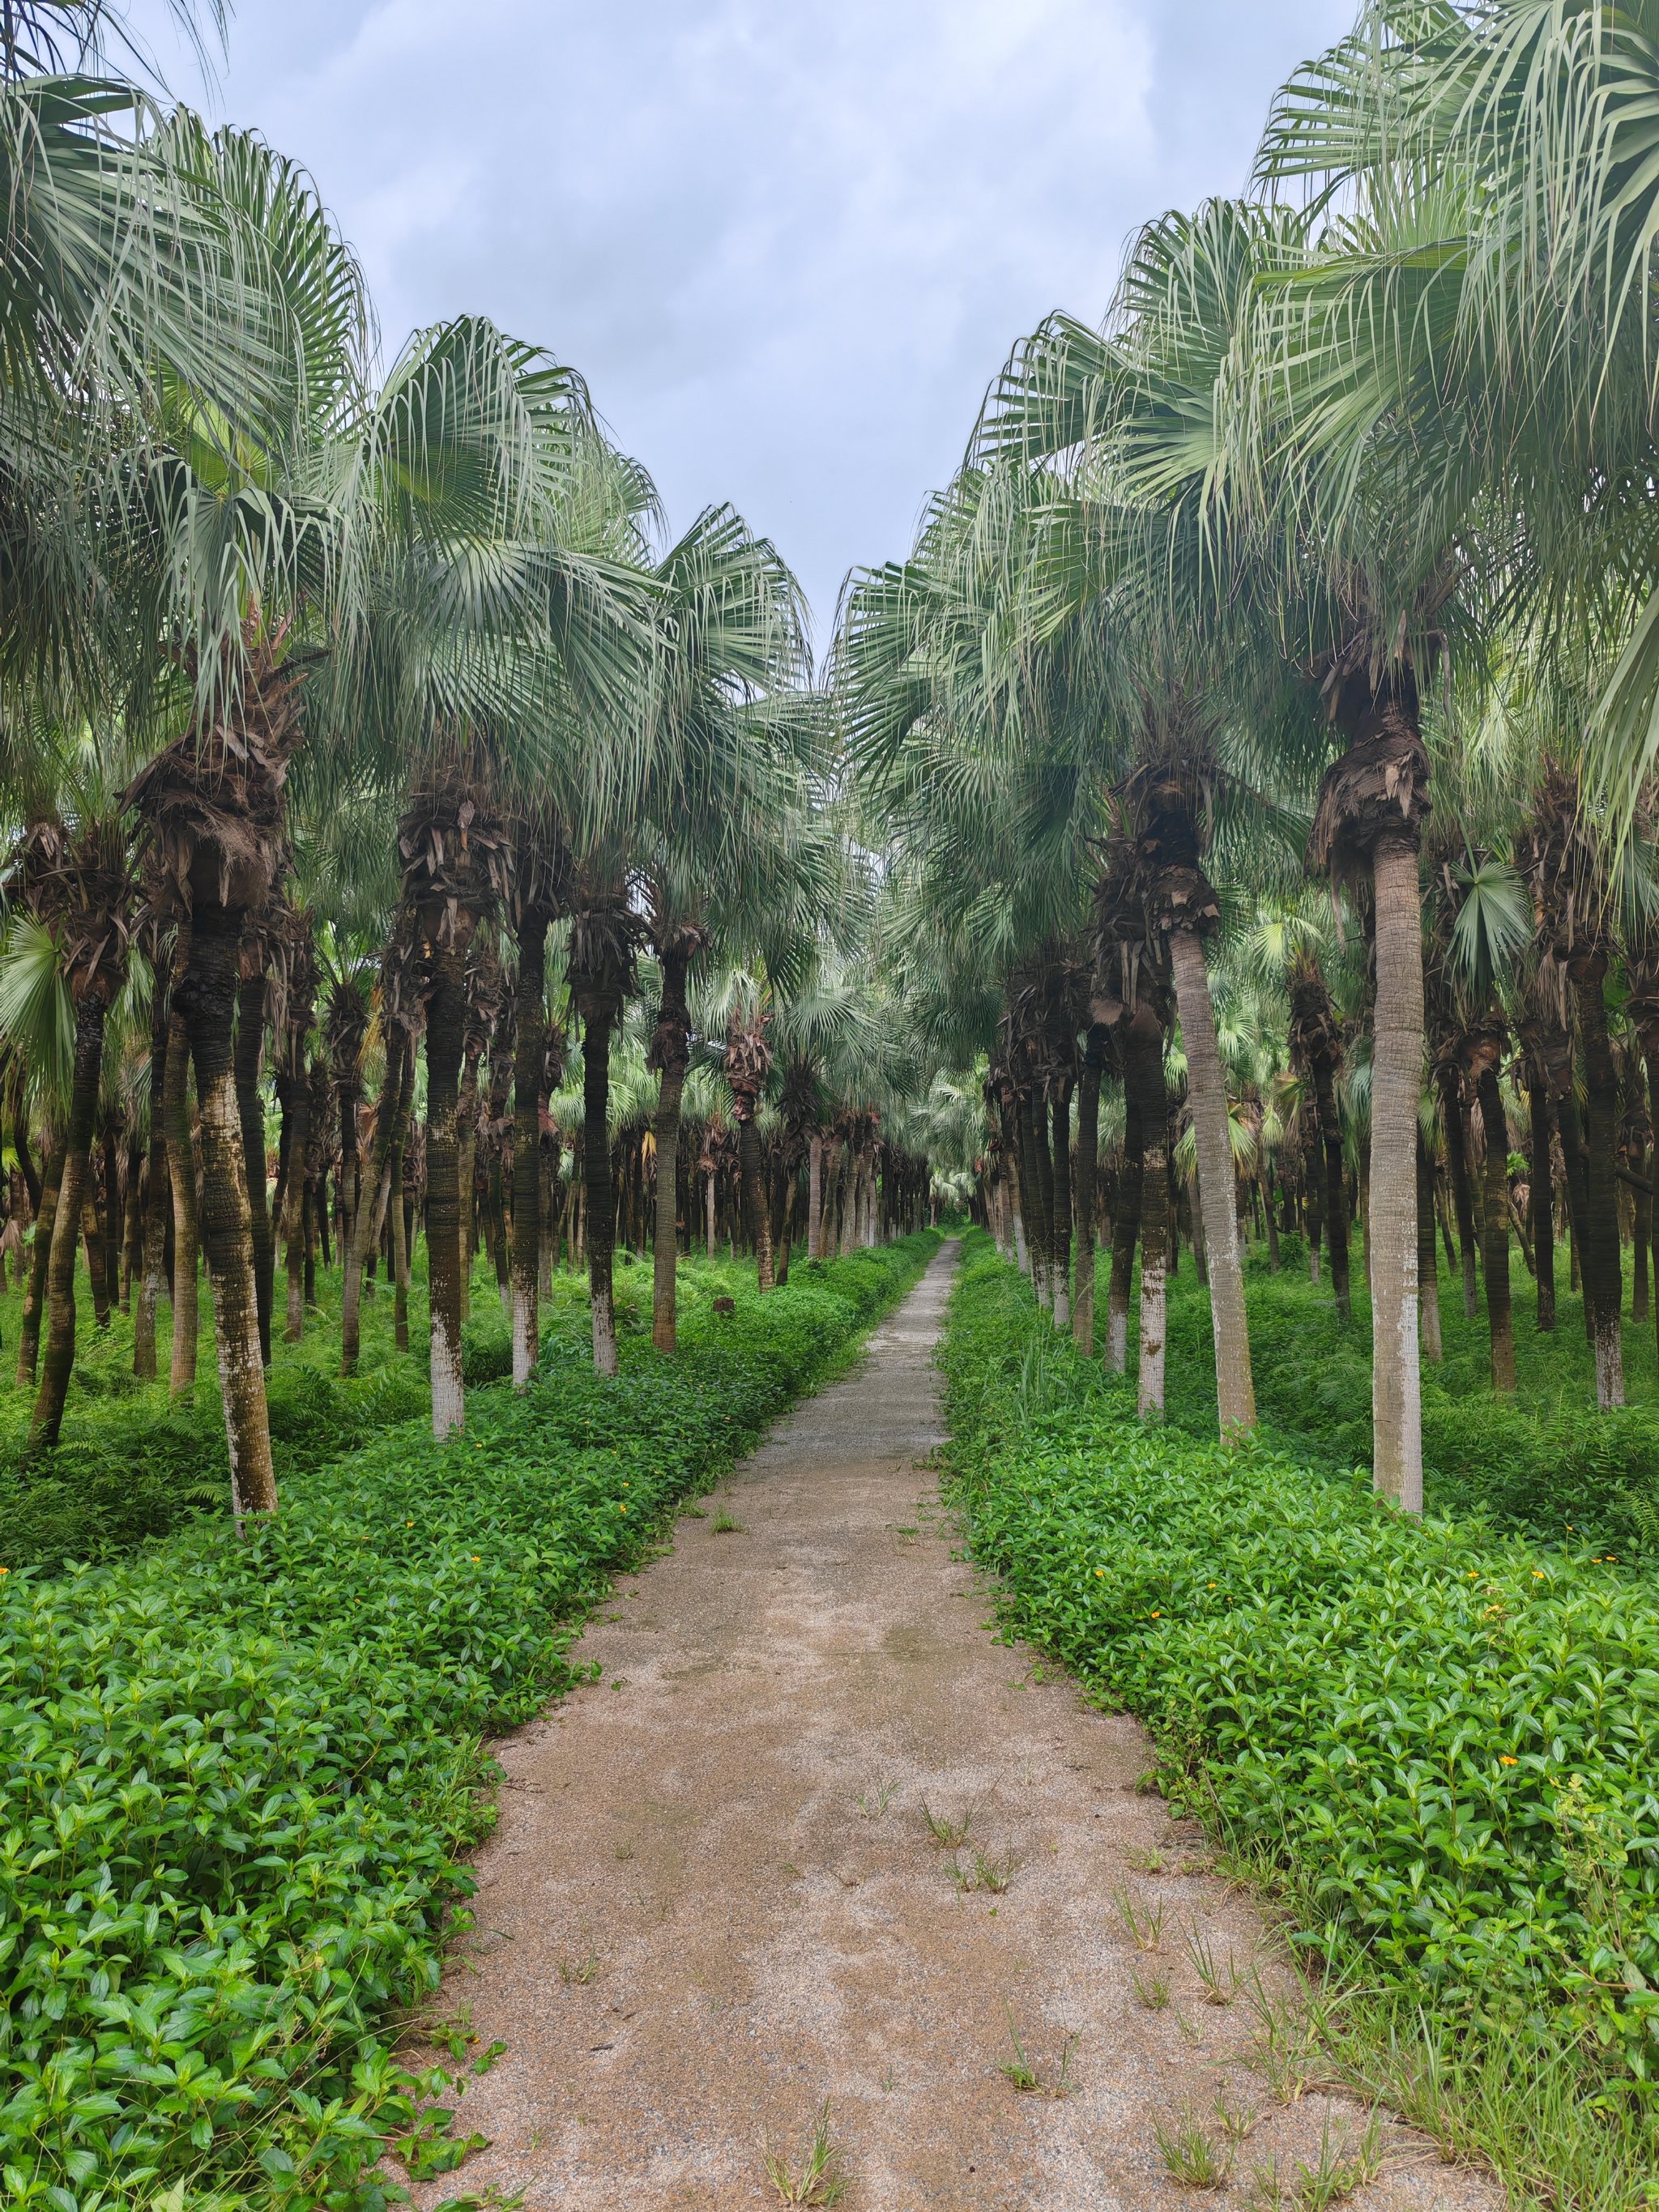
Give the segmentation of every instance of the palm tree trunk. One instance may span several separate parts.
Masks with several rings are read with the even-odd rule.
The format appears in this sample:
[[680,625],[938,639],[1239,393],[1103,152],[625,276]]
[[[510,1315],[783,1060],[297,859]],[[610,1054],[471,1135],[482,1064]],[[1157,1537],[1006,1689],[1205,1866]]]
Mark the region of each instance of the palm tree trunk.
[[250,1212],[251,1234],[262,1358],[266,1367],[270,1366],[274,1281],[274,1242],[267,1186],[264,1114],[259,1084],[268,986],[263,966],[241,974],[239,990],[234,1071]]
[[391,1194],[391,1159],[395,1134],[404,1058],[409,1049],[407,1034],[401,1024],[389,1023],[386,1030],[385,1067],[377,1109],[367,1188],[361,1192],[349,1231],[342,1297],[342,1375],[355,1374],[361,1354],[361,1297],[367,1254],[379,1246]]
[[471,1285],[478,1229],[476,1186],[478,1123],[478,1079],[479,1049],[475,1043],[465,1048],[456,1115],[460,1318],[464,1325],[471,1319]]
[[543,1200],[542,1191],[541,1095],[545,1028],[545,951],[550,918],[544,908],[531,907],[521,915],[517,932],[518,968],[515,994],[512,1267],[513,1384],[515,1391],[527,1389],[538,1363]]
[[1507,1125],[1495,1066],[1485,1066],[1479,1078],[1478,1092],[1485,1136],[1484,1255],[1491,1350],[1491,1370],[1493,1390],[1499,1395],[1512,1395],[1516,1387],[1515,1355],[1510,1271]]
[[1069,1075],[1057,1080],[1052,1105],[1053,1119],[1054,1321],[1057,1329],[1069,1329],[1071,1316],[1072,1218],[1070,1109],[1072,1085]]
[[739,1115],[739,1152],[744,1205],[748,1214],[757,1262],[758,1290],[763,1294],[774,1289],[775,1278],[770,1223],[758,1132],[753,1106]]
[[1376,839],[1372,855],[1376,931],[1376,993],[1375,1013],[1369,1222],[1373,1327],[1374,1479],[1378,1492],[1413,1514],[1422,1510],[1421,1409],[1416,1254],[1416,1144],[1424,1052],[1424,997],[1418,851],[1416,838],[1384,833]]
[[1216,1362],[1218,1419],[1224,1440],[1254,1430],[1256,1416],[1237,1225],[1236,1177],[1232,1159],[1226,1081],[1219,1055],[1203,943],[1196,931],[1176,927],[1168,933],[1178,1014],[1188,1060],[1188,1096],[1197,1153],[1199,1191]]
[[1112,1260],[1109,1277],[1107,1364],[1115,1373],[1127,1374],[1128,1321],[1134,1263],[1139,1237],[1145,1170],[1139,1100],[1126,1079],[1122,1174],[1120,1180],[1119,1201],[1113,1219]]
[[1073,1340],[1085,1357],[1092,1359],[1095,1351],[1095,1322],[1096,1224],[1098,1141],[1098,1110],[1102,1070],[1094,1049],[1085,1054],[1079,1089],[1076,1193],[1076,1297],[1072,1319]]
[[1310,1283],[1317,1286],[1321,1274],[1321,1255],[1325,1212],[1326,1181],[1323,1139],[1317,1104],[1307,1116],[1307,1128],[1304,1151],[1304,1209]]
[[1340,1115],[1336,1100],[1334,1069],[1328,1059],[1322,1056],[1315,1065],[1316,1103],[1324,1161],[1324,1209],[1327,1251],[1337,1312],[1345,1321],[1352,1316],[1347,1200]]
[[118,1137],[115,1124],[106,1117],[103,1132],[102,1213],[101,1224],[106,1304],[103,1326],[107,1328],[111,1308],[122,1304],[120,1266],[123,1223],[119,1193]]
[[199,1247],[195,1167],[188,1095],[190,1041],[178,1000],[187,971],[189,926],[181,922],[179,937],[186,943],[182,958],[176,951],[166,1074],[164,1115],[169,1182],[173,1201],[173,1261],[172,1287],[172,1322],[171,1394],[175,1397],[193,1389],[196,1379],[198,1330]]
[[98,1202],[97,1150],[90,1148],[82,1188],[82,1237],[94,1310],[94,1327],[101,1333],[108,1328],[110,1309],[110,1284],[106,1263],[104,1229]]
[[1622,1279],[1614,1170],[1620,1106],[1619,1086],[1607,1027],[1602,983],[1605,961],[1599,957],[1580,963],[1573,979],[1586,1076],[1586,1122],[1584,1147],[1585,1237],[1583,1271],[1595,1351],[1598,1407],[1603,1410],[1625,1404],[1621,1331]]
[[1417,1219],[1419,1309],[1423,1356],[1432,1364],[1440,1364],[1443,1357],[1438,1294],[1433,1162],[1419,1124],[1417,1159]]
[[155,1380],[156,1374],[156,1327],[158,1310],[165,1283],[167,1224],[171,1201],[166,1127],[166,1073],[170,1026],[167,981],[158,959],[153,974],[150,1038],[148,1160],[143,1213],[142,1277],[134,1316],[134,1373],[140,1380]]
[[1468,1163],[1470,1151],[1468,1111],[1457,1068],[1443,1060],[1435,1072],[1441,1093],[1448,1170],[1459,1241],[1463,1306],[1466,1319],[1474,1319],[1479,1310],[1476,1260],[1477,1240]]
[[677,1286],[681,1106],[689,1060],[690,1018],[686,997],[686,982],[690,955],[689,950],[670,941],[659,958],[663,989],[652,1054],[659,1070],[659,1093],[653,1124],[656,1169],[653,1234],[653,1346],[659,1352],[673,1354],[677,1342]]
[[[1648,1089],[1650,1113],[1657,1138],[1659,1134],[1659,1037],[1650,1045],[1644,1045],[1644,1062]],[[1654,1302],[1656,1328],[1659,1332],[1659,1207],[1650,1200],[1650,1227],[1655,1292]],[[1659,1169],[1659,1141],[1649,1151],[1649,1171],[1651,1178]],[[1540,1298],[1542,1277],[1540,1270]]]
[[76,1343],[75,1269],[100,1080],[106,1009],[102,994],[94,988],[85,994],[77,1007],[68,1137],[52,1231],[46,1279],[47,1340],[28,1445],[30,1454],[57,1446],[74,1361]]
[[823,1139],[821,1132],[815,1129],[810,1137],[808,1151],[807,1208],[807,1243],[809,1261],[817,1261],[822,1257],[822,1221]]
[[[198,901],[192,915],[188,971],[173,993],[196,1072],[204,1196],[201,1231],[208,1260],[230,1469],[233,1510],[238,1516],[274,1513],[277,1504],[252,1255],[251,1220],[232,1048],[242,916],[231,909]],[[194,1231],[194,1178],[190,1162],[173,1181],[189,1182]],[[176,1030],[169,1047],[169,1080],[175,1050],[182,1064],[181,1040]],[[190,1257],[191,1321],[194,1320],[195,1257]],[[182,1080],[175,1092],[182,1104]]]
[[49,1263],[55,1234],[60,1188],[64,1170],[65,1143],[49,1135],[45,1146],[45,1171],[35,1214],[34,1239],[24,1292],[15,1379],[18,1389],[33,1388],[36,1381],[41,1321],[46,1298]]
[[1133,1091],[1139,1110],[1141,1140],[1139,1237],[1141,1254],[1138,1404],[1141,1417],[1162,1417],[1164,1406],[1166,1293],[1170,1215],[1167,1103],[1163,1062],[1163,1030],[1158,1018],[1143,1000],[1121,1031],[1126,1091]]
[[[440,1439],[465,1426],[461,1344],[463,1257],[458,1118],[459,1082],[464,1050],[465,1013],[464,955],[453,944],[434,948],[427,1027],[428,1112],[426,1146],[427,1209],[431,1352],[432,1425],[434,1436]],[[400,1207],[394,1214],[394,1239],[403,1218]]]
[[1556,1322],[1556,1297],[1554,1268],[1555,1240],[1553,1177],[1553,1127],[1547,1075],[1541,1066],[1529,1057],[1527,1084],[1529,1104],[1531,1150],[1528,1203],[1532,1223],[1536,1283],[1536,1327],[1540,1332],[1554,1330]]
[[[130,1315],[135,1312],[134,1284],[143,1278],[143,1174],[144,1140],[135,1126],[130,1126],[128,1133],[123,1255],[123,1310]],[[151,1353],[153,1369],[154,1340],[152,1330]]]
[[584,1005],[583,1066],[584,1085],[583,1154],[585,1234],[587,1250],[594,1367],[600,1375],[614,1376],[617,1370],[613,1277],[616,1207],[608,1123],[611,1034],[617,1011],[611,998],[595,993]]
[[287,1171],[283,1225],[285,1249],[287,1296],[284,1340],[291,1345],[302,1341],[304,1324],[304,1264],[307,1242],[306,1198],[312,1117],[311,1086],[304,1066],[301,1037],[293,1042],[287,1121]]
[[1038,1246],[1042,1265],[1042,1303],[1052,1315],[1060,1297],[1059,1255],[1057,1248],[1054,1173],[1049,1139],[1048,1107],[1039,1089],[1034,1091],[1028,1111],[1034,1190],[1041,1231]]

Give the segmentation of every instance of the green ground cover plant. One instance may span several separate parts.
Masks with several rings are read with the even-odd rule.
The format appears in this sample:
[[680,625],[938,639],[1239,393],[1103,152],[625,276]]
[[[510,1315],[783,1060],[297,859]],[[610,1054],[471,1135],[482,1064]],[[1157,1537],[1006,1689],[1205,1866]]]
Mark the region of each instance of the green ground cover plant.
[[[930,1233],[795,1272],[787,1288],[763,1299],[725,1270],[689,1270],[678,1357],[659,1358],[645,1330],[623,1331],[622,1373],[600,1379],[579,1338],[556,1331],[530,1392],[485,1389],[470,1400],[466,1432],[439,1445],[418,1417],[290,1482],[280,1517],[242,1542],[204,1518],[124,1559],[51,1577],[14,1571],[0,1584],[0,1730],[8,1768],[0,1842],[0,2169],[8,2203],[68,2212],[254,2205],[374,2212],[390,2186],[373,2171],[389,2136],[416,2128],[417,2085],[394,2057],[387,2024],[436,1986],[444,1937],[465,1918],[464,1851],[490,1824],[485,1735],[521,1721],[567,1682],[574,1624],[617,1572],[642,1558],[674,1504],[706,1486],[912,1282],[940,1240]],[[735,1300],[731,1316],[713,1311],[715,1288]]]
[[[1624,1562],[1659,1552],[1659,1371],[1652,1322],[1631,1320],[1626,1287],[1624,1361],[1629,1405],[1602,1413],[1595,1409],[1593,1361],[1578,1297],[1561,1292],[1555,1330],[1537,1332],[1534,1286],[1516,1260],[1513,1290],[1517,1377],[1516,1398],[1500,1401],[1492,1392],[1486,1314],[1465,1317],[1458,1281],[1442,1270],[1440,1293],[1444,1361],[1422,1369],[1425,1503],[1432,1512],[1485,1516],[1495,1525],[1554,1542],[1613,1550]],[[1370,1312],[1362,1263],[1356,1255],[1352,1321],[1339,1317],[1328,1284],[1314,1286],[1294,1254],[1276,1277],[1262,1260],[1247,1278],[1246,1297],[1261,1434],[1312,1468],[1369,1485],[1371,1455]],[[1169,1296],[1168,1419],[1198,1437],[1215,1434],[1216,1412],[1209,1298],[1185,1262]]]
[[1650,1583],[1585,1552],[1541,1548],[1474,1521],[1403,1518],[1361,1488],[1325,1479],[1268,1441],[1235,1449],[1135,1418],[1133,1399],[1058,1337],[1020,1278],[976,1235],[954,1293],[946,1342],[950,1486],[978,1559],[1001,1576],[1008,1627],[1073,1668],[1094,1692],[1145,1717],[1159,1744],[1162,1786],[1281,1888],[1299,1950],[1336,1992],[1353,2063],[1455,2148],[1483,2150],[1523,2196],[1578,2208],[1642,2204],[1659,2164],[1659,1601]]

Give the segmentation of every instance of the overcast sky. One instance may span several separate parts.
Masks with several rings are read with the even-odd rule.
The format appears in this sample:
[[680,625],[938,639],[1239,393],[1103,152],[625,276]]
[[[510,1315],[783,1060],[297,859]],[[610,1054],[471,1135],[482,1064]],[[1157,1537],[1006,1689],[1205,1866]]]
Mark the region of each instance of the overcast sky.
[[[1017,337],[1054,307],[1098,319],[1131,228],[1151,214],[1242,185],[1271,91],[1291,67],[1349,26],[1354,0],[242,0],[210,110],[250,125],[308,166],[367,268],[388,351],[415,325],[465,310],[484,313],[583,370],[614,435],[652,471],[676,532],[704,505],[727,498],[777,544],[807,585],[823,643],[846,568],[905,553],[923,500],[958,460],[983,390]],[[203,98],[162,33],[155,44],[176,91]]]

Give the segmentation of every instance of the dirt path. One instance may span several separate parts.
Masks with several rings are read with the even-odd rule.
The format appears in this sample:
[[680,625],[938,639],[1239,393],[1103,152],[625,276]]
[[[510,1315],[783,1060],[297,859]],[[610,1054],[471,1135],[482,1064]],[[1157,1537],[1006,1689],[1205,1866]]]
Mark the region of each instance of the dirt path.
[[[499,1831],[478,1860],[477,1930],[446,1985],[444,2005],[509,2048],[465,2100],[460,2124],[493,2139],[458,2175],[417,2192],[424,2203],[491,2184],[538,2208],[693,2207],[716,2212],[773,2204],[765,2147],[798,2155],[823,2100],[847,2162],[848,2212],[1087,2212],[1249,2201],[1256,2169],[1275,2159],[1283,2175],[1363,2134],[1363,2112],[1311,2094],[1286,2108],[1242,2061],[1255,2033],[1247,2002],[1209,2003],[1188,1946],[1194,1931],[1224,1978],[1256,1959],[1262,1928],[1252,1909],[1201,1869],[1200,1837],[1134,1787],[1149,1753],[1136,1723],[1099,1715],[987,1631],[990,1604],[977,1575],[957,1558],[923,1460],[939,1437],[932,1353],[956,1253],[948,1247],[849,1378],[803,1405],[676,1535],[676,1549],[623,1584],[580,1647],[605,1675],[499,1747],[506,1780]],[[1390,2124],[1382,2173],[1348,2200],[1357,2211],[1488,2212],[1500,2195]],[[1155,2136],[1192,2113],[1219,2140],[1217,2095],[1260,2112],[1224,2196],[1198,2199],[1170,2179]],[[1071,2044],[1069,2094],[1020,2094],[1007,2077],[1011,2019],[1030,2065],[1051,2085]],[[1115,1892],[1164,1926],[1144,1954],[1127,1934]],[[956,1851],[931,1833],[927,1812],[969,1830]]]

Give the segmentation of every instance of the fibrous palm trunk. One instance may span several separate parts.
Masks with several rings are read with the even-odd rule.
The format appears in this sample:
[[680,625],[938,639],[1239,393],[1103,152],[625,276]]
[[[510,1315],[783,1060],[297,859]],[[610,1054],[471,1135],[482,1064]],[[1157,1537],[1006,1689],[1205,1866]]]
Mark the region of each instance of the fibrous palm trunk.
[[1556,1297],[1554,1267],[1555,1231],[1553,1212],[1553,1122],[1547,1073],[1529,1054],[1527,1073],[1531,1150],[1528,1205],[1531,1218],[1536,1281],[1536,1327],[1540,1332],[1554,1330],[1556,1322]]
[[167,979],[158,960],[154,971],[150,1024],[150,1073],[148,1158],[143,1203],[142,1273],[134,1310],[134,1372],[142,1381],[156,1378],[156,1316],[165,1285],[167,1223],[171,1203],[165,1115],[166,1072],[170,1024]]
[[585,1229],[588,1263],[594,1367],[600,1375],[614,1376],[617,1370],[613,1277],[616,1206],[610,1136],[608,1128],[611,1036],[617,1009],[613,995],[596,991],[584,998],[583,1067],[584,1086],[583,1160]]
[[1085,1057],[1079,1085],[1076,1193],[1076,1296],[1072,1321],[1073,1340],[1086,1358],[1093,1358],[1095,1349],[1096,1211],[1097,1206],[1099,1100],[1102,1071],[1097,1054],[1092,1048]]
[[1424,1051],[1424,988],[1417,840],[1414,836],[1386,833],[1376,837],[1372,854],[1376,967],[1369,1230],[1372,1299],[1374,1471],[1376,1490],[1408,1511],[1422,1510],[1421,1412],[1416,1255],[1416,1143]]
[[[170,1388],[174,1397],[194,1388],[199,1322],[198,1299],[199,1249],[195,1164],[192,1147],[188,1091],[190,1042],[179,999],[184,969],[176,953],[163,1107],[169,1181],[173,1201],[172,1352]],[[186,925],[180,924],[180,938],[186,934]]]
[[1056,1329],[1069,1329],[1071,1315],[1072,1217],[1070,1113],[1072,1083],[1069,1074],[1056,1080],[1052,1103],[1053,1127],[1054,1320]]
[[76,1009],[72,1082],[67,1139],[51,1240],[46,1278],[47,1340],[29,1441],[30,1452],[53,1448],[58,1438],[75,1355],[76,1336],[75,1267],[98,1102],[106,1008],[103,994],[95,986],[84,993]]
[[690,1054],[690,1018],[685,989],[691,949],[670,942],[660,950],[661,1001],[651,1054],[660,1073],[659,1096],[653,1122],[656,1168],[653,1233],[653,1342],[659,1352],[673,1353],[677,1341],[677,1284],[681,1105]]
[[36,1381],[41,1322],[45,1307],[48,1269],[55,1232],[60,1187],[64,1168],[65,1146],[63,1139],[49,1133],[45,1146],[45,1172],[35,1215],[34,1241],[25,1284],[15,1379],[18,1388],[33,1388]]
[[1340,1115],[1336,1101],[1334,1070],[1328,1060],[1322,1059],[1314,1065],[1316,1103],[1324,1164],[1324,1224],[1328,1265],[1338,1314],[1346,1320],[1351,1316],[1352,1308],[1347,1200]]
[[274,1243],[267,1187],[264,1119],[260,1079],[267,988],[261,944],[245,951],[239,991],[234,1070],[250,1212],[250,1230],[263,1361],[270,1366],[274,1279]]
[[1161,1417],[1164,1406],[1166,1293],[1170,1220],[1167,1103],[1163,1064],[1163,1028],[1156,1013],[1143,999],[1122,1029],[1122,1045],[1126,1091],[1133,1091],[1139,1110],[1142,1164],[1139,1197],[1140,1295],[1137,1404],[1142,1417]]
[[1139,1096],[1125,1078],[1123,1162],[1119,1188],[1119,1201],[1113,1218],[1112,1259],[1109,1285],[1107,1364],[1117,1374],[1127,1373],[1128,1324],[1134,1262],[1138,1245],[1145,1176],[1144,1152]]
[[[198,900],[193,915],[189,970],[174,991],[196,1073],[204,1196],[201,1230],[209,1264],[230,1468],[233,1509],[237,1515],[274,1513],[277,1504],[252,1254],[251,1220],[232,1048],[242,916],[221,904]],[[175,1030],[169,1054],[169,1069],[179,1040]],[[190,1265],[192,1293],[196,1265],[192,1250]]]
[[775,1260],[759,1133],[752,1105],[749,1111],[738,1113],[739,1154],[744,1199],[756,1258],[758,1291],[763,1293],[769,1292],[775,1285]]
[[1599,955],[1573,963],[1575,996],[1583,1048],[1586,1088],[1586,1121],[1583,1160],[1585,1191],[1583,1279],[1595,1352],[1598,1406],[1604,1409],[1625,1404],[1621,1330],[1622,1273],[1620,1247],[1615,1170],[1620,1097],[1602,991],[1605,957]]
[[1247,1433],[1256,1425],[1253,1379],[1237,1227],[1236,1178],[1232,1161],[1227,1088],[1217,1041],[1204,945],[1197,932],[1176,927],[1168,935],[1178,1012],[1188,1061],[1188,1098],[1195,1140],[1205,1258],[1208,1278],[1217,1375],[1218,1420],[1223,1438]]
[[477,1239],[476,1177],[478,1127],[478,1068],[483,1041],[474,1034],[465,1041],[456,1113],[457,1183],[459,1228],[459,1231],[460,1318],[464,1325],[471,1317],[471,1282]]
[[366,1188],[361,1196],[348,1233],[342,1301],[342,1374],[355,1374],[361,1353],[361,1297],[367,1255],[379,1245],[391,1196],[391,1167],[404,1059],[410,1049],[406,1030],[400,1023],[387,1024],[385,1067],[378,1105]]
[[[1659,1034],[1644,1040],[1644,1061],[1649,1097],[1649,1109],[1656,1138],[1659,1138]],[[1655,1290],[1653,1303],[1656,1318],[1656,1330],[1659,1332],[1659,1206],[1650,1201],[1650,1229]],[[1649,1152],[1649,1164],[1650,1176],[1659,1167],[1659,1141]],[[1542,1278],[1540,1267],[1540,1297]]]
[[1417,1214],[1419,1311],[1423,1354],[1431,1364],[1439,1364],[1443,1358],[1438,1293],[1433,1162],[1419,1125],[1418,1141],[1417,1187]]
[[822,1256],[822,1208],[823,1139],[821,1131],[814,1130],[809,1139],[807,1193],[807,1241],[809,1261],[815,1261]]
[[306,1202],[312,1121],[312,1093],[304,1063],[302,1032],[292,1039],[287,1122],[287,1174],[283,1224],[286,1262],[287,1297],[284,1339],[290,1345],[302,1340],[304,1324],[304,1267],[307,1239]]
[[[453,943],[434,946],[427,1027],[428,1111],[426,1146],[427,1217],[431,1344],[432,1424],[434,1436],[441,1438],[465,1427],[465,1396],[462,1368],[462,1265],[458,1108],[465,1019],[464,954]],[[396,1206],[393,1225],[395,1240],[403,1220],[401,1206]]]
[[1464,1317],[1474,1320],[1479,1310],[1476,1261],[1476,1237],[1473,1196],[1469,1175],[1468,1111],[1456,1066],[1443,1059],[1436,1070],[1436,1080],[1441,1093],[1448,1173],[1458,1236]]
[[1514,1341],[1510,1273],[1507,1127],[1496,1066],[1487,1065],[1480,1072],[1478,1094],[1485,1133],[1484,1254],[1493,1390],[1500,1395],[1513,1395],[1516,1385]]
[[527,907],[520,917],[515,1006],[512,1252],[513,1384],[516,1391],[527,1389],[539,1360],[539,1309],[543,1211],[540,1116],[545,1016],[545,951],[550,915],[544,907]]

